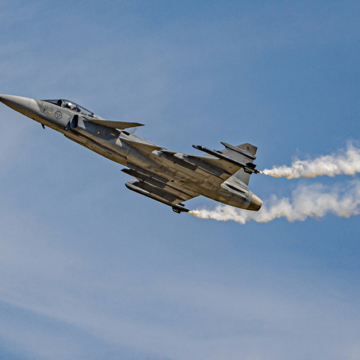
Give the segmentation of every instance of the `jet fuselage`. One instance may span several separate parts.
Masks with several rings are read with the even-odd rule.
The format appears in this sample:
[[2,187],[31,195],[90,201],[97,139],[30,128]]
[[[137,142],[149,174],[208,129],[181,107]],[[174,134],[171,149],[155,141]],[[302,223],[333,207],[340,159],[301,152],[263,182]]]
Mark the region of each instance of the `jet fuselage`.
[[169,150],[140,138],[125,129],[142,125],[137,123],[128,123],[105,120],[80,106],[67,100],[38,100],[22,97],[6,95],[0,95],[0,101],[11,108],[45,126],[53,129],[63,134],[71,140],[109,159],[127,167],[124,172],[138,179],[138,181],[129,181],[126,185],[129,189],[173,207],[176,212],[188,211],[181,202],[202,195],[228,205],[255,211],[259,210],[262,204],[261,200],[247,188],[250,174],[257,171],[252,163],[255,158],[256,148],[249,144],[244,144],[237,147],[224,143],[227,149],[216,152],[212,152],[216,157],[191,155]]

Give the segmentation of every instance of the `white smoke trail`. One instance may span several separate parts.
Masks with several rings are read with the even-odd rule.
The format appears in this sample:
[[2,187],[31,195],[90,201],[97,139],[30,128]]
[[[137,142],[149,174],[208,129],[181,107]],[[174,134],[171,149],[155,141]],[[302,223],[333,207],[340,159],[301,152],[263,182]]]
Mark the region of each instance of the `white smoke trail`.
[[350,143],[348,143],[347,150],[341,154],[336,156],[332,155],[321,156],[321,157],[311,160],[295,160],[290,167],[285,165],[278,167],[275,166],[271,169],[264,169],[261,173],[275,178],[284,177],[291,179],[302,177],[303,178],[313,178],[317,176],[326,175],[331,177],[342,174],[350,175],[354,175],[360,171],[360,149],[356,148]]
[[194,210],[189,212],[190,215],[204,219],[212,219],[220,221],[227,221],[231,220],[243,224],[251,220],[261,223],[269,222],[277,218],[286,218],[289,222],[298,221],[304,221],[307,217],[316,218],[323,218],[327,213],[332,213],[340,217],[348,218],[360,214],[360,181],[354,180],[345,187],[340,185],[330,188],[321,184],[315,184],[308,186],[301,186],[292,192],[292,201],[288,198],[277,199],[273,194],[268,203],[263,205],[259,212],[253,212],[245,210],[241,210],[233,207],[220,205],[212,210]]

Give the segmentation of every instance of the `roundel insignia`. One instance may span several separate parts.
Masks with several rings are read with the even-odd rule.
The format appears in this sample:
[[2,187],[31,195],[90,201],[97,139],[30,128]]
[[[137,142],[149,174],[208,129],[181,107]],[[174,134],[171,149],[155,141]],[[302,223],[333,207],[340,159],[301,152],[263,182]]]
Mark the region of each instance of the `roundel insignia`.
[[62,113],[60,111],[56,111],[54,115],[55,115],[56,119],[61,119],[62,117]]

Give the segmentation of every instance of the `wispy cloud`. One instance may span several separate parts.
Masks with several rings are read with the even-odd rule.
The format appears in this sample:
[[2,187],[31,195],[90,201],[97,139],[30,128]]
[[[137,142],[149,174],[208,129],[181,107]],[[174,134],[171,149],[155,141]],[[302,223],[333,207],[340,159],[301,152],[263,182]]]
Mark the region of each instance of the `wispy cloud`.
[[[279,221],[260,226],[243,226],[205,222],[186,216],[174,217],[153,204],[126,193],[117,166],[69,142],[48,129],[34,132],[34,123],[0,104],[0,230],[0,342],[24,359],[183,359],[234,359],[255,360],[264,359],[356,358],[359,333],[358,291],[355,280],[326,273],[327,258],[313,259],[312,250],[300,245],[304,240],[296,232],[296,225]],[[351,22],[317,15],[312,12],[290,12],[278,25],[279,12],[272,11],[273,4],[265,6],[242,4],[233,11],[233,4],[220,4],[215,12],[211,5],[192,4],[194,12],[184,7],[182,15],[159,14],[156,4],[147,5],[155,12],[136,12],[131,4],[120,12],[116,1],[101,4],[61,3],[8,3],[0,12],[2,41],[0,61],[2,92],[33,97],[69,97],[103,116],[144,122],[148,125],[145,136],[164,145],[189,147],[195,139],[209,141],[224,135],[236,138],[255,134],[246,130],[273,122],[269,115],[254,125],[255,109],[263,108],[261,100],[250,95],[259,72],[284,66],[269,60],[268,54],[287,55],[293,47],[301,50],[357,40],[358,16]],[[322,216],[327,212],[348,215],[357,213],[357,203],[351,203],[359,185],[355,182],[346,189],[317,186],[298,188],[296,204],[287,195],[281,210],[278,201],[263,220],[279,216],[302,220],[307,216]],[[325,236],[320,228],[306,227],[315,246]],[[341,225],[329,243],[341,246],[347,241],[341,238],[347,227]],[[290,252],[292,247],[306,258],[299,267]],[[271,93],[265,95],[270,98],[276,92],[274,74],[270,70]],[[248,101],[254,102],[247,116],[238,116]],[[280,132],[277,126],[267,136],[272,140]],[[267,268],[260,259],[270,257],[272,263]],[[307,264],[325,264],[320,271]],[[279,250],[277,255],[267,253],[271,247]],[[235,105],[230,110],[227,102],[230,97]],[[142,11],[145,2],[133,5]],[[252,65],[256,70],[246,77]],[[345,31],[339,32],[338,20]],[[355,246],[351,250],[356,262]],[[324,253],[337,250],[325,248]]]
[[[325,338],[340,336],[330,347],[328,351],[341,351],[344,336],[352,331],[356,334],[356,322],[353,317],[355,309],[352,305],[343,310],[341,297],[329,296],[332,290],[325,285],[298,280],[289,285],[287,278],[271,273],[261,282],[262,289],[247,277],[232,285],[224,285],[214,281],[207,283],[196,277],[189,279],[163,275],[162,269],[147,276],[141,273],[142,279],[137,280],[135,274],[124,273],[123,262],[129,267],[131,263],[119,254],[119,264],[99,272],[104,266],[101,259],[88,258],[84,251],[72,252],[60,246],[53,231],[25,214],[16,214],[9,208],[7,214],[2,213],[0,227],[8,229],[2,234],[0,272],[8,274],[0,280],[0,311],[8,312],[11,306],[18,317],[15,322],[9,318],[3,324],[0,332],[2,337],[10,341],[10,350],[21,342],[21,352],[31,357],[56,359],[64,355],[71,359],[84,355],[83,347],[87,348],[85,354],[92,353],[93,359],[103,358],[104,351],[97,357],[95,348],[111,348],[114,354],[122,354],[124,358],[145,359],[149,357],[176,359],[222,358],[237,359],[240,352],[244,359],[276,359],[280,355],[275,348],[280,345],[288,356],[307,353],[298,343],[293,343],[294,337],[301,338],[300,344],[306,344],[312,336],[306,329],[310,327],[317,333],[326,334]],[[342,314],[335,328],[331,326],[333,312]],[[260,276],[256,267],[244,271]],[[323,352],[323,340],[319,338],[318,351]],[[286,295],[282,292],[283,285],[288,287]],[[354,342],[353,336],[349,336],[350,343]],[[213,277],[210,270],[209,280]]]

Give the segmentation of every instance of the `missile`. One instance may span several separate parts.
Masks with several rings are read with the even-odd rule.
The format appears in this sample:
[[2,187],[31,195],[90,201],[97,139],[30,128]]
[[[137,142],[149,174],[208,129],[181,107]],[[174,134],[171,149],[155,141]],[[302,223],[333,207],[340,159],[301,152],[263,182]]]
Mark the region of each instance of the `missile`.
[[224,160],[240,167],[244,169],[244,171],[251,174],[253,173],[258,174],[260,171],[254,168],[257,166],[251,163],[246,163],[246,164],[224,155],[219,152],[215,150],[211,150],[203,146],[197,145],[193,145],[194,148]]

